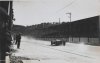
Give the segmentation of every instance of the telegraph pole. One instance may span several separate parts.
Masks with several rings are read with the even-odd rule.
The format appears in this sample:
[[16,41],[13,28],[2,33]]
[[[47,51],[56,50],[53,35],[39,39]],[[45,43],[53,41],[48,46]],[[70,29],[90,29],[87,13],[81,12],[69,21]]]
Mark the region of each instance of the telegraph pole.
[[69,14],[69,19],[70,17],[69,24],[69,42],[71,42],[71,32],[72,34],[71,27],[71,12],[69,13],[65,13],[68,14]]
[[60,17],[59,19],[59,25],[60,23]]
[[65,13],[68,14],[69,14],[70,21],[71,23],[71,12],[69,13]]

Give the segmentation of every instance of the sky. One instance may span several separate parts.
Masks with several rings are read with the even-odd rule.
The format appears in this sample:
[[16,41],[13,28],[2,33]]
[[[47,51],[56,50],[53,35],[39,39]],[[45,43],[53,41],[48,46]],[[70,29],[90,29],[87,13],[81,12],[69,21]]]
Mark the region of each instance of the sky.
[[14,0],[13,4],[14,12],[14,16],[16,20],[15,19],[14,24],[23,25],[28,26],[26,25],[31,25],[38,24],[46,22],[59,22],[59,18],[60,18],[60,22],[69,22],[70,17],[69,19],[69,17],[70,15],[65,13],[71,13],[71,22],[72,21],[78,20],[91,17],[95,16],[100,15],[100,0]]

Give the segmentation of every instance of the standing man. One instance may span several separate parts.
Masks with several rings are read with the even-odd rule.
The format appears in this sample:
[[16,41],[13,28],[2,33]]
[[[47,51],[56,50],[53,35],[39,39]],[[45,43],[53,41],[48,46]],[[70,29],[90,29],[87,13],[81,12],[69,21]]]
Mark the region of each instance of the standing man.
[[20,33],[16,35],[16,41],[17,47],[19,50],[20,46],[21,38],[21,33]]

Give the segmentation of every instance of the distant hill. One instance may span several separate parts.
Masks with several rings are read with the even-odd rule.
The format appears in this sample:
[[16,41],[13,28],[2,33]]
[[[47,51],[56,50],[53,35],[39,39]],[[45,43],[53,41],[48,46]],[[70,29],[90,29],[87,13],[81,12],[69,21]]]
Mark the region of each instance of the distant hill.
[[69,26],[67,25],[66,27],[66,23],[62,22],[64,23],[60,24],[56,23],[56,24],[47,23],[37,24],[39,25],[26,26],[27,27],[20,25],[14,25],[12,29],[13,32],[16,33],[20,32],[24,35],[29,35],[40,38],[49,37],[60,37],[62,36],[60,35],[65,36],[66,32],[66,29],[65,28]]
[[21,25],[13,25],[12,31],[14,32],[12,33],[16,33],[21,32],[23,35],[25,33],[26,27]]
[[43,23],[35,25],[29,26],[25,26],[27,27],[19,25],[14,25],[13,30],[13,32],[20,32],[24,35],[30,35],[34,37],[41,38],[65,38],[69,36],[78,37],[98,37],[98,29],[99,25],[98,27],[99,20],[99,16],[95,16],[95,17],[88,18],[76,21],[74,21],[70,23],[69,22],[65,23],[59,23],[61,24],[57,23],[56,24],[52,23],[54,24],[50,23]]

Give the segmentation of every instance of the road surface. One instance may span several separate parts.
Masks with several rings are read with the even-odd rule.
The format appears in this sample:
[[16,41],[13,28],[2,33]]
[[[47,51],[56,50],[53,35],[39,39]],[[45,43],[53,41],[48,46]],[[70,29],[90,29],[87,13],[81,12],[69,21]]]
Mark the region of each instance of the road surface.
[[17,50],[18,51],[12,54],[16,56],[28,57],[26,58],[30,58],[33,59],[25,63],[30,63],[28,62],[33,63],[100,63],[100,58],[99,60],[100,56],[100,46],[96,46],[86,45],[82,44],[84,43],[80,44],[70,43],[66,43],[66,46],[61,46],[63,45],[59,46],[52,46],[50,45],[50,41],[46,41],[38,40],[32,38],[27,37],[23,36],[25,37],[22,37],[20,50],[19,48],[18,50],[16,47],[16,45],[14,45],[15,50],[16,48]]

